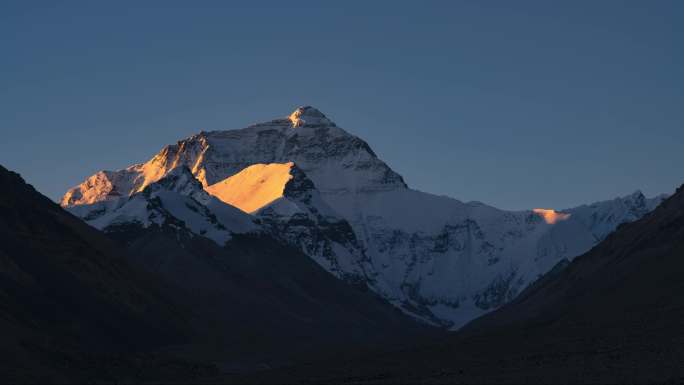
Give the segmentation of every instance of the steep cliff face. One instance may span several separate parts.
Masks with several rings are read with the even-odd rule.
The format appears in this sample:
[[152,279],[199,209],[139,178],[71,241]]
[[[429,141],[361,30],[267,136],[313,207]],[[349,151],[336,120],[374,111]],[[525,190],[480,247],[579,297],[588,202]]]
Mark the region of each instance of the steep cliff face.
[[[124,197],[134,196],[179,167],[186,167],[206,190],[220,200],[250,213],[258,220],[260,229],[299,247],[327,270],[344,279],[365,284],[406,312],[432,323],[457,328],[477,316],[492,310],[513,298],[525,287],[561,261],[568,260],[588,250],[622,223],[637,219],[652,209],[662,198],[646,199],[641,193],[558,212],[547,209],[507,211],[474,202],[467,203],[410,189],[399,175],[377,157],[366,142],[346,132],[314,107],[300,107],[287,117],[237,130],[203,132],[166,147],[148,162],[119,171],[98,173],[67,193],[61,203],[77,214],[81,205],[120,201]],[[98,228],[103,224],[80,214]]]

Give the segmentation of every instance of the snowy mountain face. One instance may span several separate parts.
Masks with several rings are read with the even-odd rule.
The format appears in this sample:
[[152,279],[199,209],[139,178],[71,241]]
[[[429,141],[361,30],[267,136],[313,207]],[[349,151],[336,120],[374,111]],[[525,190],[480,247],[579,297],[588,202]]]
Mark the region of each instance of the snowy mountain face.
[[[556,212],[552,210],[505,211],[479,203],[467,203],[410,189],[399,175],[382,162],[365,142],[338,127],[319,111],[311,107],[301,107],[287,117],[237,130],[203,132],[165,148],[148,162],[115,172],[103,171],[89,178],[63,196],[62,204],[94,226],[102,229],[114,223],[135,220],[146,225],[167,217],[159,213],[148,197],[161,198],[167,212],[183,220],[192,231],[205,234],[219,243],[230,237],[230,232],[261,231],[299,247],[328,271],[343,279],[364,284],[409,314],[434,324],[456,328],[514,298],[522,289],[559,263],[586,252],[620,224],[637,219],[654,208],[663,198],[647,199],[638,192],[626,197]],[[215,216],[225,229],[211,227],[211,216],[202,214],[199,222],[177,208],[187,204],[186,200],[205,207],[208,214],[220,207],[232,213]],[[164,180],[179,173],[197,178],[190,189]],[[258,224],[258,230],[246,225],[247,212]],[[166,190],[181,202],[171,202]],[[242,209],[239,217],[232,206]]]
[[115,196],[110,195],[107,199],[88,204],[68,206],[69,211],[83,219],[92,226],[107,231],[122,225],[136,225],[144,228],[155,227],[169,227],[204,236],[222,245],[231,238],[231,234],[249,232],[257,229],[254,219],[245,213],[220,201],[207,193],[186,167],[179,167],[172,170],[159,180],[146,186],[142,190],[131,195]]
[[262,230],[275,238],[297,246],[327,270],[340,278],[353,283],[366,283],[369,279],[367,272],[372,269],[354,232],[348,222],[337,214],[323,199],[311,180],[292,161],[284,164],[255,164],[224,180],[208,187],[207,191],[224,202],[251,213],[257,218]]
[[89,178],[82,184],[68,191],[61,202],[63,207],[111,199],[141,191],[147,185],[154,182],[179,165],[186,165],[204,186],[209,186],[225,179],[256,163],[282,163],[293,162],[311,178],[322,192],[351,192],[407,188],[402,178],[376,156],[366,142],[337,127],[314,108],[304,107],[297,110],[288,118],[255,125],[239,130],[202,132],[165,148],[147,163],[134,165],[126,169],[115,172],[103,171]]
[[661,202],[667,198],[666,194],[661,195],[651,199],[647,199],[640,191],[636,191],[631,195],[606,201],[580,206],[565,211],[571,215],[587,227],[591,229],[592,233],[597,240],[602,240],[616,228],[616,223],[618,224],[635,221],[656,208]]

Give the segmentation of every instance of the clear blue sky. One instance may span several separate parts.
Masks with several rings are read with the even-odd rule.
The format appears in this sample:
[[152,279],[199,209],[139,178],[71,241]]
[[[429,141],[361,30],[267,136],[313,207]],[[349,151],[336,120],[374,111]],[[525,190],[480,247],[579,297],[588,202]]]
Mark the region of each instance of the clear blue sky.
[[0,164],[19,172],[40,191],[57,200],[65,190],[100,169],[117,169],[148,159],[164,146],[201,130],[236,128],[286,115],[298,105],[313,104],[347,130],[367,140],[375,151],[414,188],[467,200],[479,200],[503,208],[566,207],[641,190],[648,195],[671,191],[684,181],[684,1],[422,1],[246,2],[218,1],[122,1],[46,2],[0,1]]

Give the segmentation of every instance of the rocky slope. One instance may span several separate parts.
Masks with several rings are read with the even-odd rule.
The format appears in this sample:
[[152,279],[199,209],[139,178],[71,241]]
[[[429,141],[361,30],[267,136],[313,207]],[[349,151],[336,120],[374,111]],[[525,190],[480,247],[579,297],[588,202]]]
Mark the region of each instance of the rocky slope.
[[[314,107],[301,107],[287,117],[237,130],[202,132],[165,148],[148,162],[115,172],[103,171],[89,178],[64,196],[61,204],[78,214],[81,207],[119,201],[135,196],[180,166],[186,166],[207,190],[239,207],[240,202],[225,197],[241,197],[242,191],[216,191],[221,188],[230,190],[253,189],[255,185],[241,183],[247,174],[254,180],[273,180],[263,172],[254,172],[257,165],[294,163],[292,174],[274,184],[294,186],[296,173],[301,175],[300,189],[307,192],[297,197],[294,190],[263,208],[243,207],[261,222],[260,229],[298,246],[326,269],[340,277],[364,284],[409,314],[435,324],[455,328],[509,301],[528,285],[557,264],[586,252],[620,224],[637,219],[652,209],[663,197],[647,199],[641,193],[558,212],[551,210],[504,211],[478,202],[467,203],[410,189],[399,175],[377,157],[366,142],[340,128]],[[106,226],[80,214],[99,229]],[[240,183],[230,182],[231,178],[240,178]]]

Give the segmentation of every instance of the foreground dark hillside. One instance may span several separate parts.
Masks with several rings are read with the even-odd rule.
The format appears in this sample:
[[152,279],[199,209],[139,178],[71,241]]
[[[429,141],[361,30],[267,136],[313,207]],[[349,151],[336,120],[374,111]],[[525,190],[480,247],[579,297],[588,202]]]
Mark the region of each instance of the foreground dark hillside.
[[0,167],[0,361],[0,382],[138,382],[195,381],[225,373],[239,373],[306,362],[316,357],[333,356],[338,351],[366,349],[389,346],[400,340],[434,334],[364,288],[354,287],[332,276],[299,251],[259,234],[235,236],[224,248],[205,238],[166,224],[145,229],[134,226],[123,227],[106,235],[85,224],[36,191],[16,174]]
[[564,268],[560,267],[540,280],[509,305],[473,322],[446,340],[399,351],[376,351],[357,356],[351,355],[330,361],[264,373],[260,376],[225,378],[226,381],[282,382],[385,383],[405,382],[416,383],[658,383],[666,382],[682,383],[684,375],[684,187],[680,189],[652,213],[634,223],[623,225],[599,245]]
[[[190,336],[189,314],[160,295],[163,285],[151,277],[130,268],[115,243],[63,210],[59,206],[37,192],[16,174],[0,167],[0,289],[0,332],[2,336],[0,347],[0,377],[4,382],[21,381],[59,381],[95,378],[110,379],[107,367],[111,362],[119,366],[117,377],[124,378],[134,375],[128,371],[138,370],[131,354],[186,342]],[[150,363],[157,358],[148,357]]]
[[128,225],[108,232],[109,236],[127,246],[131,264],[163,278],[179,289],[173,298],[193,310],[192,326],[197,332],[191,344],[175,348],[174,353],[183,357],[210,361],[224,372],[239,373],[292,364],[327,355],[335,355],[339,350],[360,349],[381,346],[398,346],[404,341],[431,335],[442,335],[442,331],[418,323],[364,287],[354,287],[330,274],[296,248],[284,245],[263,234],[236,235],[222,248],[211,241],[173,226],[144,228]]

